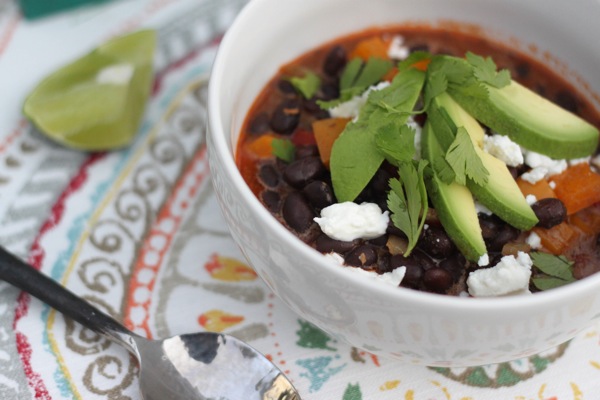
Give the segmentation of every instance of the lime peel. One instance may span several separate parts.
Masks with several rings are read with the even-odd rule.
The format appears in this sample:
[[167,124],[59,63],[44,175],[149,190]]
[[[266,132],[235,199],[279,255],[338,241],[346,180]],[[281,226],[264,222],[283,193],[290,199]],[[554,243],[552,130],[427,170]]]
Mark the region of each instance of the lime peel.
[[152,30],[144,30],[112,39],[82,57],[59,69],[41,81],[24,102],[23,113],[46,136],[68,147],[92,151],[115,149],[128,145],[134,138],[138,130],[152,86],[153,76],[152,64],[156,42],[156,33]]

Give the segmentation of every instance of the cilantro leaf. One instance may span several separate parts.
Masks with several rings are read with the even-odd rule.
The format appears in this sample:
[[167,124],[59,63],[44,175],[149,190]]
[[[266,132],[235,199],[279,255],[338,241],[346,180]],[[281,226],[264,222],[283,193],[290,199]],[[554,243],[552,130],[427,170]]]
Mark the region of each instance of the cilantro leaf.
[[434,71],[427,74],[427,81],[426,79],[424,98],[425,108],[429,108],[428,107],[431,101],[434,97],[446,91],[448,87],[448,80],[446,74],[440,71]]
[[484,185],[487,181],[489,174],[476,151],[473,143],[469,135],[464,127],[458,127],[455,138],[446,153],[446,160],[456,174],[455,181],[465,186],[467,177],[471,178],[477,185]]
[[365,64],[358,58],[351,60],[346,66],[342,72],[340,79],[340,95],[338,99],[326,101],[319,100],[317,103],[322,109],[330,109],[344,102],[349,100],[353,97],[362,94],[366,89],[380,81],[387,72],[391,69],[393,65],[391,61],[373,57],[370,57]]
[[274,155],[284,161],[289,162],[293,161],[294,157],[295,147],[293,143],[288,139],[284,139],[274,138],[271,143],[273,156]]
[[415,133],[414,129],[405,124],[400,126],[398,130],[394,123],[381,129],[376,133],[375,140],[377,147],[385,156],[388,161],[394,165],[399,166],[400,163],[404,162],[408,162],[412,160],[415,153],[415,148],[414,143]]
[[390,188],[387,203],[390,210],[392,223],[406,235],[408,239],[408,245],[404,256],[409,256],[417,242],[424,225],[428,207],[428,200],[423,175],[423,171],[427,165],[427,161],[422,160],[417,163],[417,167],[413,162],[400,163],[399,168],[399,179],[394,178],[389,181]]
[[532,252],[530,255],[533,261],[533,265],[544,274],[541,276],[536,276],[532,278],[534,285],[541,290],[546,290],[564,285],[571,282],[575,281],[572,270],[573,261],[571,262],[563,256],[556,256],[551,254],[540,252]]
[[[330,167],[334,192],[339,202],[354,200],[370,181],[385,158],[383,153],[378,149],[375,139],[377,133],[391,124],[398,127],[406,123],[409,113],[413,110],[418,99],[425,79],[425,73],[415,69],[411,69],[403,73],[397,75],[389,86],[381,90],[371,92],[365,105],[361,108],[357,120],[347,124],[344,130],[334,143],[331,154]],[[379,106],[384,103],[401,113],[390,113],[388,108]]]
[[481,82],[486,83],[497,88],[501,88],[509,84],[510,84],[511,79],[509,71],[505,69],[498,72],[497,67],[491,57],[484,58],[469,51],[466,55],[467,61],[471,64],[475,78]]
[[304,98],[309,99],[313,97],[318,90],[321,84],[321,80],[319,76],[313,72],[309,71],[304,77],[293,77],[289,79],[290,82],[298,92],[300,92]]

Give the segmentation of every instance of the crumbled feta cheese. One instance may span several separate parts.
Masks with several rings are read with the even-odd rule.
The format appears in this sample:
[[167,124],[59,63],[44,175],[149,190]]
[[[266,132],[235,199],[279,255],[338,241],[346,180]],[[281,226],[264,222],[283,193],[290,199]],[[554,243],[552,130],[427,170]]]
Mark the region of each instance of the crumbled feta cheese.
[[540,236],[536,233],[535,232],[531,232],[526,239],[526,243],[533,249],[539,249],[541,246],[541,240]]
[[366,203],[358,204],[351,202],[335,203],[321,210],[321,217],[313,218],[320,226],[322,231],[328,236],[336,240],[349,241],[360,238],[367,239],[375,238],[385,234],[389,221],[388,211],[382,212],[378,205],[374,203]]
[[410,53],[410,49],[406,46],[404,46],[404,37],[400,36],[401,35],[397,35],[393,37],[393,38],[389,46],[387,54],[389,58],[399,60],[403,60],[407,58]]
[[485,253],[479,258],[478,263],[479,266],[485,266],[489,265],[489,257],[488,253]]
[[422,131],[422,127],[418,124],[416,122],[412,116],[410,116],[407,120],[406,124],[414,130],[415,132],[414,140],[415,152],[413,159],[418,160],[422,159],[421,158],[421,145]]
[[471,272],[467,280],[468,290],[471,295],[477,297],[484,297],[499,296],[511,294],[529,293],[528,287],[531,274],[532,261],[528,254],[523,252],[518,252],[517,258],[512,255],[502,257],[499,263],[493,267],[489,268],[481,269]]
[[552,181],[551,182],[550,180],[549,185],[551,189],[555,189],[556,187],[556,182]]
[[493,156],[504,162],[507,166],[517,166],[524,163],[522,151],[520,146],[511,140],[508,136],[496,134],[492,135],[484,135],[484,150]]
[[492,215],[492,211],[482,204],[476,201],[475,202],[475,208],[477,212],[477,213],[481,213],[487,215]]
[[530,205],[530,206],[537,202],[537,199],[535,195],[530,194],[526,196],[525,199],[528,205]]
[[393,270],[393,271],[382,274],[379,274],[373,271],[368,271],[358,267],[349,267],[345,269],[361,275],[365,277],[379,282],[383,282],[389,284],[393,286],[399,286],[405,275],[406,267],[402,266]]
[[100,70],[96,76],[96,82],[102,84],[106,84],[123,85],[128,84],[132,77],[134,72],[134,67],[130,64],[119,64],[106,67]]
[[531,151],[527,151],[525,155],[525,163],[533,169],[521,175],[521,178],[533,184],[537,183],[540,180],[561,173],[568,167],[567,161],[563,159],[561,160],[555,160],[541,154]]
[[370,92],[383,89],[391,83],[384,81],[368,88],[359,96],[355,96],[351,99],[336,106],[328,110],[331,116],[331,117],[340,118],[357,118],[359,114],[361,107],[366,103],[368,96]]
[[588,163],[591,161],[591,157],[588,156],[588,157],[573,159],[568,160],[568,164],[569,166],[573,166],[579,164]]

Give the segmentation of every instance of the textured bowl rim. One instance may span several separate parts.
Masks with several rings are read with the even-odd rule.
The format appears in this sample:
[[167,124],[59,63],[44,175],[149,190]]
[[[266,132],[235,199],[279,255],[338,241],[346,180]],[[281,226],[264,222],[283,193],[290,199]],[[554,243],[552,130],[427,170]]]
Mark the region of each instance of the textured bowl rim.
[[243,198],[247,201],[256,216],[264,221],[269,229],[284,240],[288,244],[297,248],[306,256],[308,261],[315,263],[339,280],[361,286],[370,291],[376,291],[388,298],[417,303],[444,311],[462,311],[477,314],[487,314],[491,311],[502,312],[535,310],[539,307],[557,306],[569,304],[570,300],[580,297],[582,293],[600,290],[600,272],[558,288],[529,295],[524,295],[484,298],[470,298],[423,292],[405,288],[392,286],[364,279],[356,274],[344,272],[343,268],[327,261],[320,253],[304,243],[273,217],[252,192],[242,177],[235,163],[234,156],[229,150],[226,138],[227,133],[222,125],[220,101],[221,93],[219,89],[224,78],[223,69],[231,52],[231,48],[247,27],[249,18],[271,0],[252,0],[241,11],[222,39],[212,69],[208,93],[209,126],[208,133],[218,154],[214,155],[220,158],[225,168],[225,173]]

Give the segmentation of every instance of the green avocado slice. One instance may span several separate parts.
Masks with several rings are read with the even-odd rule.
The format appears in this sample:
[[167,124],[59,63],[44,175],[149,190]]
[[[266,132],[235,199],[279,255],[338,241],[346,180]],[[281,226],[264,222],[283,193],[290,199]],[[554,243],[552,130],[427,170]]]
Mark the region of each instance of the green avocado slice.
[[467,187],[478,200],[495,214],[511,225],[522,230],[528,230],[537,224],[538,220],[535,214],[525,199],[522,193],[504,162],[486,152],[482,149],[485,132],[479,123],[445,92],[433,98],[431,108],[437,110],[429,114],[434,127],[446,125],[455,133],[458,127],[462,127],[466,130],[474,144],[475,150],[489,174],[486,184],[480,185],[471,180],[467,180]]
[[[447,184],[440,179],[431,168],[429,172],[431,176],[425,180],[429,196],[436,210],[443,227],[457,247],[468,260],[476,262],[487,252],[479,222],[472,194],[467,187],[454,182]],[[444,152],[433,131],[430,124],[426,123],[422,132],[422,157],[429,160],[436,160],[444,156]]]
[[513,80],[509,85],[499,88],[494,87],[486,83],[481,83],[489,94],[485,98],[467,95],[456,88],[449,88],[450,94],[469,114],[498,133],[508,136],[517,143],[528,149],[548,156],[555,159],[569,159],[585,157],[593,153],[598,145],[599,134],[598,129],[581,118],[544,98]]

